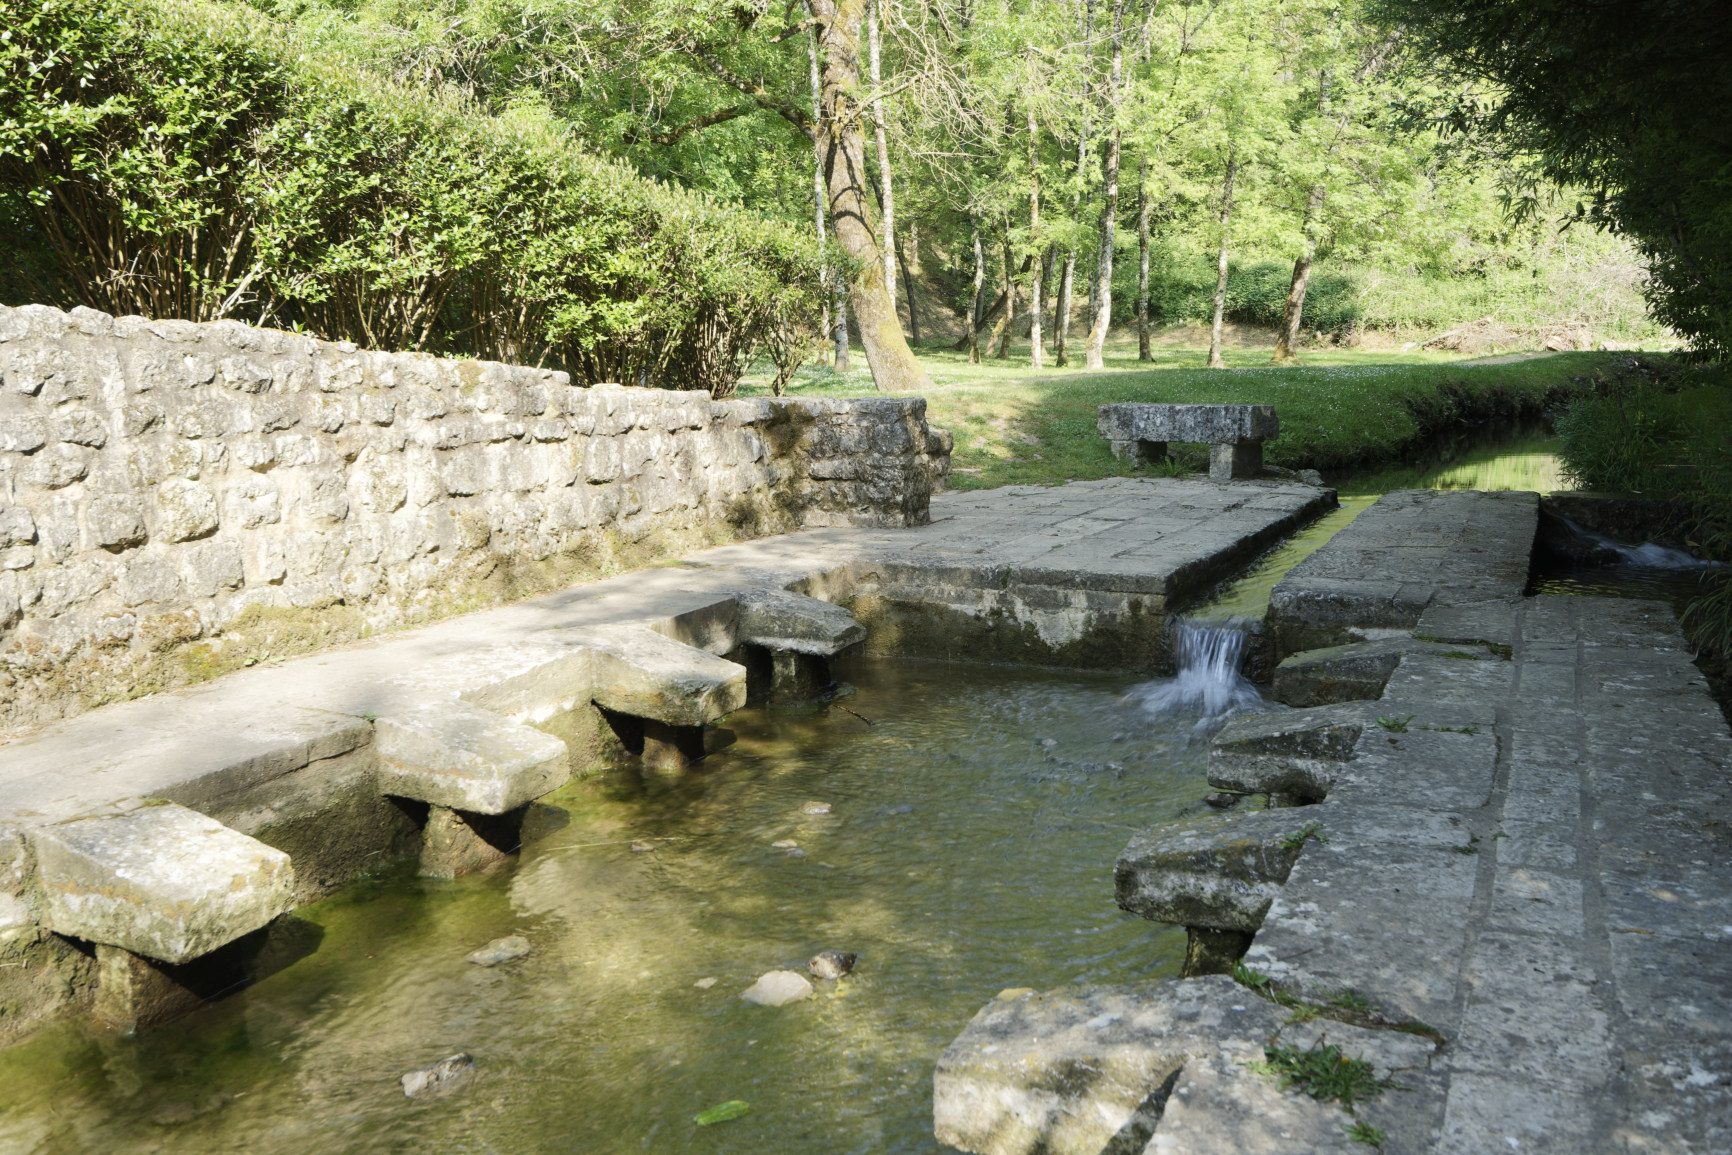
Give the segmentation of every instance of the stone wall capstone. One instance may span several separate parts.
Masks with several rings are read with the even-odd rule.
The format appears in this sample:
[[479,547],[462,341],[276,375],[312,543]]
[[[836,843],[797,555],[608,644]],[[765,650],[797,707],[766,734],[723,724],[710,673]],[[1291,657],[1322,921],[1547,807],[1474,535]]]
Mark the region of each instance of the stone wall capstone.
[[544,590],[711,542],[805,527],[922,525],[948,471],[950,435],[927,426],[923,398],[711,400],[704,394],[612,386],[576,387],[559,371],[383,352],[230,322],[199,324],[30,306],[0,309],[0,729],[55,719],[113,699],[199,680],[243,665]]

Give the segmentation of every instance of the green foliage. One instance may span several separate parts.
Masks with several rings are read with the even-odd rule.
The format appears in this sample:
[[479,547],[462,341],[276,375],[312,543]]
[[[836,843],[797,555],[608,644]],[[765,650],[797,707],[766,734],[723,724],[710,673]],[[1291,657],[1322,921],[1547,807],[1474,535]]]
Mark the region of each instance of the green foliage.
[[1322,828],[1319,823],[1311,822],[1283,837],[1280,841],[1280,845],[1289,850],[1298,850],[1309,840],[1314,839],[1320,843],[1326,844],[1328,840],[1322,832]]
[[455,95],[432,95],[309,60],[293,37],[242,11],[186,0],[126,6],[115,0],[0,0],[7,36],[0,44],[0,236],[17,256],[0,281],[4,299],[205,320],[231,316],[382,348],[407,348],[567,367],[582,381],[613,380],[729,392],[759,347],[779,332],[809,328],[818,253],[797,231],[634,174],[573,148],[559,122],[531,105],[488,117]]
[[1386,1141],[1385,1133],[1363,1121],[1356,1121],[1346,1126],[1347,1135],[1352,1141],[1374,1147],[1381,1147]]
[[1247,1065],[1256,1072],[1278,1080],[1282,1089],[1295,1088],[1321,1102],[1338,1102],[1350,1110],[1354,1104],[1377,1096],[1385,1087],[1376,1079],[1371,1063],[1344,1055],[1335,1045],[1326,1045],[1302,1051],[1292,1047],[1269,1045],[1264,1048],[1265,1060]]
[[1233,963],[1232,977],[1237,983],[1260,994],[1267,994],[1271,983],[1270,977],[1238,960]]
[[[1151,273],[1150,315],[1165,323],[1210,320],[1217,275],[1212,261],[1195,255],[1187,260],[1176,259]],[[1275,328],[1281,322],[1292,277],[1291,264],[1264,260],[1247,265],[1230,261],[1226,308],[1226,318],[1236,322]],[[1357,284],[1349,275],[1333,271],[1322,271],[1312,274],[1303,311],[1303,328],[1340,334],[1352,331],[1364,318]],[[1121,280],[1120,290],[1128,294],[1134,290],[1134,279]]]
[[[1392,26],[1402,28],[1410,53],[1434,61],[1445,76],[1467,82],[1440,116],[1448,126],[1493,134],[1510,150],[1535,154],[1539,177],[1558,186],[1587,189],[1569,216],[1634,239],[1651,265],[1650,299],[1658,317],[1716,356],[1732,352],[1732,134],[1724,109],[1732,97],[1732,74],[1724,65],[1732,40],[1723,0],[1630,0],[1614,4],[1584,4],[1568,0],[1374,0],[1373,9]],[[1523,206],[1537,212],[1537,195]]]
[[1410,724],[1416,715],[1408,715],[1404,717],[1388,716],[1379,716],[1376,720],[1377,725],[1387,731],[1394,733],[1406,733]]

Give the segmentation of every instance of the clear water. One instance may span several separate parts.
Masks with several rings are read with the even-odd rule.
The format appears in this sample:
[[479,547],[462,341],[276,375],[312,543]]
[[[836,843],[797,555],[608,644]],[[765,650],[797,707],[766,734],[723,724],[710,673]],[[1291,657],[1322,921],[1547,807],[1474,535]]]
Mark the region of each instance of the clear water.
[[[930,1076],[938,1053],[1001,988],[1174,976],[1183,957],[1184,933],[1116,910],[1111,863],[1133,831],[1199,807],[1205,748],[1191,713],[1152,713],[1131,679],[902,661],[864,663],[846,674],[859,690],[836,707],[805,714],[744,711],[729,720],[738,741],[678,782],[646,781],[629,769],[573,785],[550,799],[567,817],[529,842],[515,867],[450,883],[383,877],[296,913],[322,938],[308,957],[188,1019],[131,1038],[93,1035],[67,1024],[0,1054],[0,1151],[11,1152],[560,1152],[933,1152]],[[859,952],[858,972],[782,1009],[749,1006],[736,996],[766,970],[795,968],[826,947]],[[462,1049],[474,1054],[477,1073],[439,1099],[406,1101],[397,1077]],[[490,970],[464,962],[465,953],[512,932],[529,937],[532,954]],[[746,1117],[705,1128],[692,1123],[694,1113],[732,1098],[752,1105]],[[829,816],[802,815],[807,801],[830,803]],[[792,839],[803,858],[772,844]]]

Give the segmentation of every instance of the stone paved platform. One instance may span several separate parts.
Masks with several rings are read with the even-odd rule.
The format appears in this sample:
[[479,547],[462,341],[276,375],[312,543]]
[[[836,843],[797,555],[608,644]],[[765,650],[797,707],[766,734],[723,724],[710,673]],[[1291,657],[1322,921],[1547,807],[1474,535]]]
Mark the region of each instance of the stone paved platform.
[[[1258,815],[1209,815],[1132,840],[1120,872],[1159,851],[1162,863],[1206,871],[1209,854],[1232,859],[1214,891],[1180,869],[1131,879],[1139,908],[1229,930],[1258,893],[1275,894],[1237,977],[1291,1007],[1290,1024],[1308,1019],[1336,1031],[1344,1052],[1375,1063],[1381,1040],[1429,1038],[1441,1044],[1422,1061],[1403,1068],[1393,1088],[1333,1117],[1380,1131],[1382,1152],[1445,1155],[1508,1151],[1555,1153],[1663,1152],[1708,1155],[1732,1151],[1732,736],[1666,604],[1594,598],[1515,598],[1426,610],[1415,631],[1463,648],[1457,655],[1420,647],[1404,655],[1378,699],[1261,716],[1228,725],[1215,744],[1233,756],[1211,765],[1210,785],[1241,789],[1247,772],[1277,781],[1282,742],[1327,790],[1320,803]],[[1241,1077],[1188,1104],[1178,1131],[1160,1114],[1144,1153],[1324,1150],[1293,1127],[1303,1097],[1289,1090],[1281,1112],[1257,1105],[1272,1092]],[[971,1085],[992,1086],[1008,1110],[1020,1080],[1042,1077],[1045,1037],[1019,1040],[1021,1066],[967,1074],[954,1060],[936,1112],[941,1123],[970,1102],[968,1135],[1009,1135]],[[1245,870],[1249,818],[1262,818],[1273,835],[1301,820],[1314,828],[1290,868]],[[1181,1039],[1165,1027],[1147,1031],[1144,1054],[1164,1078],[1210,1048],[1192,1029]],[[1115,987],[1148,1022],[1191,999],[1197,978],[1164,992]],[[1350,756],[1304,743],[1334,719],[1356,736]],[[1140,1088],[1118,1085],[1109,1104],[1080,1093],[1066,1107],[1078,1116],[1116,1110]],[[1038,1150],[1023,1142],[965,1145],[1005,1155]],[[1211,1036],[1223,1051],[1247,1046],[1241,1030]],[[960,1057],[980,1027],[972,1025],[952,1049]],[[1119,1066],[1132,1068],[1139,1054],[1129,1045]],[[1286,1046],[1289,1026],[1265,1041]]]
[[1428,607],[1521,595],[1526,585],[1538,520],[1537,493],[1468,491],[1395,491],[1380,498],[1326,544],[1290,570],[1271,594],[1267,621],[1278,659],[1294,652],[1347,643],[1387,630],[1409,631]]

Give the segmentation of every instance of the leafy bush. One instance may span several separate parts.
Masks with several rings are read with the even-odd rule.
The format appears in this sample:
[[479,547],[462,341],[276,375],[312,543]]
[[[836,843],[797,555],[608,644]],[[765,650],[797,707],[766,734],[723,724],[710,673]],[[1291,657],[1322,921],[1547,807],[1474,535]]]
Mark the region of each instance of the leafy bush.
[[815,312],[817,247],[794,230],[654,181],[575,149],[554,119],[532,107],[489,118],[458,100],[319,65],[297,52],[293,39],[249,12],[186,0],[127,5],[114,0],[0,0],[7,38],[0,42],[0,235],[15,258],[0,276],[0,299],[201,320],[234,317],[384,347],[562,366],[579,378],[729,392],[761,344],[789,345],[788,329]]

